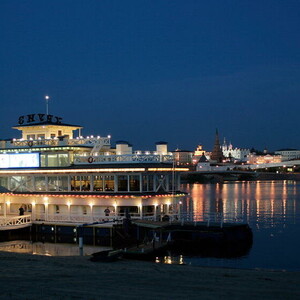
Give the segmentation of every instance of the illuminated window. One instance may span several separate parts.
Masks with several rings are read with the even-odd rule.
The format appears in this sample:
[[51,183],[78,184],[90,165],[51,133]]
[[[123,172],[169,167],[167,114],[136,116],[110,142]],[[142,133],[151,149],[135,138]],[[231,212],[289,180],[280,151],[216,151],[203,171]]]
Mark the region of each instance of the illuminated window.
[[90,176],[81,176],[81,191],[90,191]]
[[91,177],[89,176],[71,176],[71,191],[89,191],[91,190],[91,186],[90,183]]
[[35,139],[35,134],[30,134],[28,135],[27,136],[27,140],[33,139],[34,141]]
[[8,177],[0,177],[0,186],[5,187],[3,188],[8,188]]
[[114,180],[114,176],[112,175],[106,175],[108,176],[104,176],[104,187],[105,191],[114,191],[115,184]]
[[68,189],[68,177],[66,176],[49,176],[48,179],[48,191],[67,191]]
[[69,159],[68,154],[58,154],[58,165],[61,166],[68,166],[69,164]]
[[58,166],[58,161],[57,154],[48,154],[47,156],[48,164],[47,164],[49,167],[53,167]]
[[38,176],[36,177],[35,178],[35,190],[38,191],[46,191],[46,180],[45,176]]
[[93,176],[93,190],[96,191],[103,191],[104,177],[102,176]]
[[80,191],[80,176],[71,176],[71,191]]
[[46,167],[47,166],[46,163],[46,155],[45,154],[41,154],[40,158],[41,162],[41,167]]

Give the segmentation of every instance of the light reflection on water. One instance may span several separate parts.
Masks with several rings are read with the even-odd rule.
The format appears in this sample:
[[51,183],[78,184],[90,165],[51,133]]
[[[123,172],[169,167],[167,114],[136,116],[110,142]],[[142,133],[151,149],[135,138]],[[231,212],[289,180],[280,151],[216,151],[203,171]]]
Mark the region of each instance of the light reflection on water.
[[172,264],[181,264],[179,265],[185,264],[183,255],[174,256],[168,255],[167,256],[161,257],[156,257],[155,262],[155,263]]
[[233,219],[247,222],[253,225],[264,226],[268,227],[277,224],[281,224],[286,222],[291,223],[295,223],[296,217],[299,216],[299,207],[297,207],[297,200],[299,203],[299,184],[295,182],[283,181],[261,182],[237,182],[233,183],[229,182],[224,184],[203,184],[183,185],[182,189],[189,193],[183,206],[183,210],[196,216],[196,220],[200,221],[204,220],[206,215],[211,214],[219,213],[224,215],[224,220],[229,221]]
[[[78,245],[74,244],[74,245],[70,244],[48,243],[37,242],[33,243],[29,241],[22,240],[13,241],[5,242],[0,243],[0,251],[8,252],[21,253],[31,254],[35,255],[56,256],[79,256],[79,250]],[[83,248],[83,255],[90,255],[93,253],[105,250],[112,249],[107,247],[98,247],[85,245]]]
[[203,221],[207,215],[217,214],[224,215],[224,222],[234,220],[247,222],[253,230],[253,245],[251,250],[246,256],[232,259],[193,257],[183,257],[184,263],[209,266],[218,266],[244,268],[260,268],[277,269],[300,270],[300,260],[298,254],[298,250],[300,246],[300,242],[299,238],[300,234],[300,183],[292,181],[247,181],[243,182],[228,182],[221,184],[203,184],[183,185],[181,189],[189,193],[183,205],[183,211],[194,215],[196,221]]
[[[171,264],[190,264],[194,265],[245,268],[259,268],[289,270],[295,270],[300,271],[300,261],[299,257],[300,241],[300,182],[288,181],[247,181],[243,182],[226,182],[222,184],[198,184],[182,185],[182,190],[189,193],[182,205],[183,211],[195,216],[195,221],[203,221],[209,215],[217,214],[224,215],[224,222],[234,220],[247,222],[253,230],[253,245],[249,253],[241,257],[231,258],[222,258],[178,255],[174,256],[170,255],[157,259],[156,262]],[[33,243],[26,241],[15,241],[11,242],[0,243],[0,251],[7,251],[58,256],[79,255],[78,244]],[[84,256],[109,248],[89,246],[87,244],[84,248]]]

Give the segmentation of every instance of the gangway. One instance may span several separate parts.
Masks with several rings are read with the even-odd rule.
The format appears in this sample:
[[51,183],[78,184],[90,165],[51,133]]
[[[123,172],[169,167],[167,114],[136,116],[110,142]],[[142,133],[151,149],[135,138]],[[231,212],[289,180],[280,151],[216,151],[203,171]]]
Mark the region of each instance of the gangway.
[[9,230],[19,229],[31,226],[32,224],[32,222],[31,215],[23,215],[21,216],[11,216],[1,217],[0,215],[0,231]]

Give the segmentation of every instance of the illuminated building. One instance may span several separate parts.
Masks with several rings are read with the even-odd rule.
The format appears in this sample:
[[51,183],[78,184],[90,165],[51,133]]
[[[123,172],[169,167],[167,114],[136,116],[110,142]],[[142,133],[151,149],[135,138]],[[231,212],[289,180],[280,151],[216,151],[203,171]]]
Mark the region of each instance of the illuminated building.
[[204,150],[202,145],[198,145],[194,153],[192,160],[193,160],[193,164],[196,164],[200,161],[199,160],[204,153],[205,156],[206,152],[205,150]]
[[[130,144],[123,141],[116,142],[116,148],[111,148],[111,137],[90,136],[86,137],[81,136],[81,126],[62,123],[62,118],[41,114],[33,114],[19,117],[19,125],[12,127],[22,132],[22,138],[0,141],[0,214],[5,216],[18,214],[21,207],[25,210],[25,214],[30,216],[33,221],[38,220],[44,222],[95,222],[105,219],[122,218],[127,210],[136,218],[158,218],[166,213],[171,216],[176,214],[176,206],[183,195],[179,190],[180,178],[179,173],[188,169],[173,166],[173,154],[168,152],[166,144],[157,144],[155,152],[134,153]],[[78,137],[74,138],[74,131],[79,131]],[[104,212],[108,207],[109,215]]]
[[186,150],[182,150],[176,149],[173,153],[176,165],[179,166],[179,165],[186,166],[192,165],[193,161],[193,152],[191,151]]
[[282,161],[286,161],[296,159],[300,159],[300,150],[294,149],[282,149],[275,151],[276,156],[277,155],[281,155],[282,159]]
[[196,167],[196,171],[211,171],[212,168],[211,167],[209,162],[204,153],[203,153],[198,162]]
[[257,165],[264,164],[279,163],[283,160],[282,159],[280,155],[269,155],[271,154],[263,155],[258,155],[251,153],[247,158],[247,162],[248,164]]
[[235,149],[231,143],[227,144],[225,138],[222,147],[222,151],[225,158],[228,158],[232,160],[245,161],[247,161],[247,157],[250,153],[250,149],[236,148],[235,146]]
[[194,157],[195,156],[200,158],[203,154],[205,154],[206,151],[204,150],[202,145],[198,145],[194,153]]

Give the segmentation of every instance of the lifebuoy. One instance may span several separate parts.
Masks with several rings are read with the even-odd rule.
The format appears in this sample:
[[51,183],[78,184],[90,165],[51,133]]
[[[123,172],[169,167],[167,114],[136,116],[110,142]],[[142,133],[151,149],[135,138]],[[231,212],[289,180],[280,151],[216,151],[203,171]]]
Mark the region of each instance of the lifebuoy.
[[93,163],[94,162],[94,158],[93,157],[89,157],[88,160],[89,163]]
[[33,141],[28,141],[28,146],[31,147],[33,146]]

